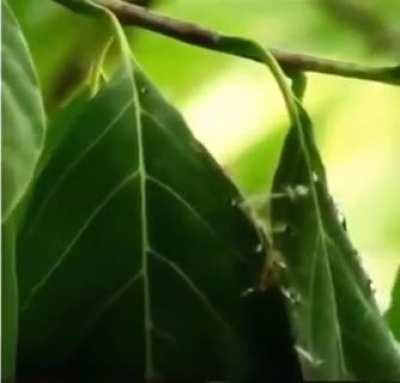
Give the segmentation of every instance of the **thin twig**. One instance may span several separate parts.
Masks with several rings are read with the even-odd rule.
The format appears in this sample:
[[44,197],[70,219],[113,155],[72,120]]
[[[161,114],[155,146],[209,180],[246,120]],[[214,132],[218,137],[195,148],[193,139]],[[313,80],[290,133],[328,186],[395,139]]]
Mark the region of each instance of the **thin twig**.
[[[122,24],[126,25],[137,26],[178,40],[189,44],[198,46],[217,51],[220,51],[256,61],[260,61],[259,57],[249,56],[243,53],[227,51],[222,47],[220,43],[224,36],[217,32],[192,23],[174,19],[146,9],[140,6],[120,0],[97,0],[98,3],[106,7],[115,14]],[[333,60],[330,60],[307,55],[286,52],[276,49],[271,49],[271,51],[279,63],[286,72],[297,71],[313,72],[372,81],[395,85],[400,85],[400,65],[385,67],[373,67]]]

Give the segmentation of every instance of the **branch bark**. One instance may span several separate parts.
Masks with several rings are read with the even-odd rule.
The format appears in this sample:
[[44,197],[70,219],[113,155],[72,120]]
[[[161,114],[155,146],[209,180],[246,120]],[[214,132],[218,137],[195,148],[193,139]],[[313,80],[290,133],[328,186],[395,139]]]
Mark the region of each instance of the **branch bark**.
[[[137,26],[178,40],[193,45],[257,61],[261,61],[258,57],[234,52],[228,51],[222,47],[221,41],[225,36],[217,32],[195,24],[171,18],[149,10],[140,6],[120,0],[97,0],[97,3],[109,9],[120,21],[123,25]],[[312,72],[384,83],[394,85],[400,85],[400,65],[384,67],[373,67],[339,61],[320,58],[312,56],[287,52],[276,49],[271,49],[271,51],[284,70],[289,74],[294,71]]]

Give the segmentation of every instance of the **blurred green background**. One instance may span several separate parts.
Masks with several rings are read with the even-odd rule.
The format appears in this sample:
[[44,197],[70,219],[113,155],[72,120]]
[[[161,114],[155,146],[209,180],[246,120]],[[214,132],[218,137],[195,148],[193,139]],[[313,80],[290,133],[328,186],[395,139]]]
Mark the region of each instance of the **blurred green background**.
[[[374,283],[377,299],[382,309],[387,307],[395,273],[400,263],[400,153],[400,87],[320,75],[310,75],[305,103],[314,121],[317,137],[327,169],[330,187],[336,201],[346,217],[350,234]],[[280,93],[266,69],[257,64],[192,47],[148,32],[130,28],[129,35],[134,52],[141,65],[170,101],[181,110],[195,134],[207,147],[250,199],[266,198],[288,123]],[[197,22],[226,33],[253,38],[266,47],[273,47],[373,65],[393,64],[400,61],[400,0],[155,0],[150,6],[174,17]],[[92,59],[96,56],[101,34],[96,24],[87,18],[75,15],[49,0],[33,1],[12,0],[11,4],[18,16],[33,53],[49,114],[54,113],[78,83],[85,77]]]

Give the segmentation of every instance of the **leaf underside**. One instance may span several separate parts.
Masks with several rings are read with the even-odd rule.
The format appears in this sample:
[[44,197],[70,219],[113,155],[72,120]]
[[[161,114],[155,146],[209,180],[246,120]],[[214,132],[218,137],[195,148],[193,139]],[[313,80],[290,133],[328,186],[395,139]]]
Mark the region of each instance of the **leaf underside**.
[[78,98],[63,112],[50,129],[50,150],[33,197],[27,221],[18,245],[21,305],[19,372],[22,376],[49,369],[65,376],[69,374],[80,381],[109,381],[116,378],[142,378],[218,379],[237,378],[245,373],[247,361],[240,334],[241,293],[255,282],[263,260],[259,233],[238,205],[241,196],[202,146],[192,136],[182,118],[162,97],[138,69],[130,72],[128,67],[123,70],[90,101]]
[[[358,255],[348,238],[346,230],[328,190],[324,168],[314,141],[311,122],[303,109],[299,106],[301,121],[304,137],[304,143],[300,142],[298,130],[292,127],[286,139],[278,168],[274,180],[272,192],[271,216],[274,245],[279,251],[287,265],[287,284],[292,297],[290,305],[299,348],[309,357],[303,358],[303,371],[306,379],[332,379],[336,380],[353,378],[362,379],[400,379],[400,358],[398,350],[381,317],[373,296],[368,279],[361,268]],[[310,164],[305,159],[307,153]],[[315,199],[312,194],[314,187]]]

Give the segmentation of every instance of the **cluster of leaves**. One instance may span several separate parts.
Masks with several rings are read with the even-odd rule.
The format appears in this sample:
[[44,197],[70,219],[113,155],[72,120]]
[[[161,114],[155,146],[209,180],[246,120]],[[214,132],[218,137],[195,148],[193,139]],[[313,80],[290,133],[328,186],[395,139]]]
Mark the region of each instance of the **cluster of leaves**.
[[[265,235],[242,206],[243,200],[237,189],[202,145],[194,138],[182,117],[162,96],[133,59],[126,39],[117,21],[107,14],[120,53],[119,68],[108,81],[103,80],[96,64],[91,86],[84,86],[56,115],[46,118],[34,68],[25,39],[8,5],[3,1],[3,183],[3,353],[4,378],[91,381],[162,379],[186,381],[226,380],[233,381],[261,381],[279,377],[284,380],[370,378],[395,379],[400,377],[400,354],[396,343],[377,308],[369,284],[329,194],[324,168],[314,141],[311,123],[306,113],[289,92],[299,117],[289,130],[274,180],[270,222],[274,252],[270,248]],[[269,57],[256,46],[240,39],[225,39],[224,51],[247,51],[248,56]],[[275,251],[283,260],[282,280],[263,275],[265,266],[276,268],[272,258]],[[388,314],[389,323],[398,326],[397,299]]]

